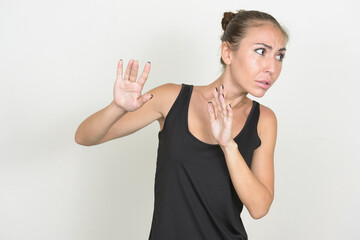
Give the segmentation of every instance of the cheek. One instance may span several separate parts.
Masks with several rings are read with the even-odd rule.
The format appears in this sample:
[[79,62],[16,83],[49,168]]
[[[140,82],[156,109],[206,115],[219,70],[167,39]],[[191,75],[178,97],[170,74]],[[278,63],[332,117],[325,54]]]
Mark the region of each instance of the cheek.
[[260,59],[259,59],[250,52],[247,53],[242,55],[239,54],[234,60],[232,67],[233,67],[232,71],[234,76],[237,76],[237,78],[243,79],[246,81],[250,81],[255,78],[257,77],[257,76],[261,71],[261,64]]
[[259,71],[260,67],[261,69],[259,61],[256,59],[250,59],[252,60],[248,61],[248,65],[250,65],[247,67],[253,71]]
[[251,78],[256,77],[261,71],[261,65],[259,61],[255,58],[249,58],[244,61],[243,68],[246,74]]

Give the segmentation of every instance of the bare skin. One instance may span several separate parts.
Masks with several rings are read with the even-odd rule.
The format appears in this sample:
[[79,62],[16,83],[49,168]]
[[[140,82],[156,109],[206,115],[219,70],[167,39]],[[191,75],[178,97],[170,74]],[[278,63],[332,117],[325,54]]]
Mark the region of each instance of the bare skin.
[[[267,22],[260,26],[248,29],[247,36],[242,40],[238,50],[232,51],[226,42],[222,43],[221,50],[222,57],[226,65],[223,74],[211,84],[204,86],[195,86],[190,100],[188,117],[189,129],[192,135],[202,141],[209,144],[219,144],[224,153],[231,179],[238,196],[247,208],[254,219],[262,218],[269,211],[274,195],[274,167],[273,158],[276,140],[277,124],[276,117],[272,110],[260,104],[260,115],[258,125],[258,134],[261,140],[261,146],[254,151],[250,170],[241,155],[233,138],[241,131],[252,107],[252,100],[247,97],[248,93],[257,97],[262,97],[267,90],[259,81],[270,81],[272,86],[281,72],[283,55],[286,42],[280,30]],[[128,135],[146,126],[156,120],[159,122],[162,131],[165,119],[172,105],[180,92],[181,85],[173,84],[166,84],[153,89],[143,95],[141,93],[150,71],[150,63],[146,64],[142,73],[137,81],[139,63],[131,59],[124,74],[121,59],[118,64],[116,81],[114,87],[114,99],[108,106],[85,119],[79,126],[75,135],[75,140],[78,144],[89,146],[103,143],[107,141]]]

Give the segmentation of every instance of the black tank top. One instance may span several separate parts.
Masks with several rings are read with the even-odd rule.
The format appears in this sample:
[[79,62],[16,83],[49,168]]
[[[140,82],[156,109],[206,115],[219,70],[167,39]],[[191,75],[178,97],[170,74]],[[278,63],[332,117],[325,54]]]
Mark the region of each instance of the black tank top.
[[[149,240],[244,240],[248,238],[240,216],[243,206],[232,184],[223,153],[219,145],[204,143],[191,134],[188,128],[188,109],[193,87],[192,85],[182,84],[181,90],[170,110],[165,120],[163,129],[159,132],[158,156],[156,165],[154,194],[155,194],[154,208]],[[253,100],[253,106],[241,132],[234,138],[241,154],[250,168],[253,152],[261,143],[257,133],[257,124],[259,116],[259,103]]]

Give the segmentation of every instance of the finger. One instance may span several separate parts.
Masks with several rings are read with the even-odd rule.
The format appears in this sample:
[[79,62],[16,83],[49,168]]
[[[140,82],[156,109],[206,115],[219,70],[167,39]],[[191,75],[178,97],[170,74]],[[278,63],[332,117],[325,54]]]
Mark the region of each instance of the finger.
[[134,60],[132,59],[131,59],[128,64],[126,70],[125,74],[123,79],[125,80],[129,80],[129,78],[131,70]]
[[219,97],[220,104],[222,112],[225,118],[227,116],[227,112],[225,100],[224,94],[221,94]]
[[219,88],[219,93],[220,95],[223,94],[224,90],[223,92],[224,89],[222,84]]
[[147,93],[143,95],[140,99],[142,103],[143,104],[144,104],[148,101],[153,98],[153,94]]
[[215,110],[212,102],[208,102],[208,111],[210,119],[210,122],[212,122],[216,120]]
[[135,82],[136,82],[137,77],[138,73],[139,63],[136,59],[136,61],[134,61],[131,71],[130,76],[130,81]]
[[224,115],[225,117],[226,115],[226,106],[224,92],[224,88],[222,84],[219,89],[219,94],[220,106]]
[[150,71],[151,65],[151,63],[149,62],[147,62],[144,67],[144,69],[138,80],[138,83],[142,86],[143,86],[148,77]]
[[228,119],[232,121],[233,117],[233,113],[232,108],[230,104],[229,104],[225,107],[227,107],[227,117],[230,118]]
[[121,58],[118,63],[117,70],[117,76],[116,78],[120,80],[123,80],[123,62]]
[[219,98],[219,92],[218,88],[215,87],[214,91],[213,89],[213,94],[215,99],[216,105],[218,112],[222,112],[221,105]]

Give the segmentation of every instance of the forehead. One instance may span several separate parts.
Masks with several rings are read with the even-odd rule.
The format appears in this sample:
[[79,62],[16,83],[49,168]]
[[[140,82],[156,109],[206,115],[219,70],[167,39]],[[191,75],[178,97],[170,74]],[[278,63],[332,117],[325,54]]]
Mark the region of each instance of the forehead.
[[247,32],[245,38],[241,40],[244,44],[245,45],[253,45],[257,43],[264,43],[274,47],[274,49],[277,49],[285,47],[286,45],[285,37],[279,28],[271,23],[265,23],[259,26],[251,27],[247,30]]

